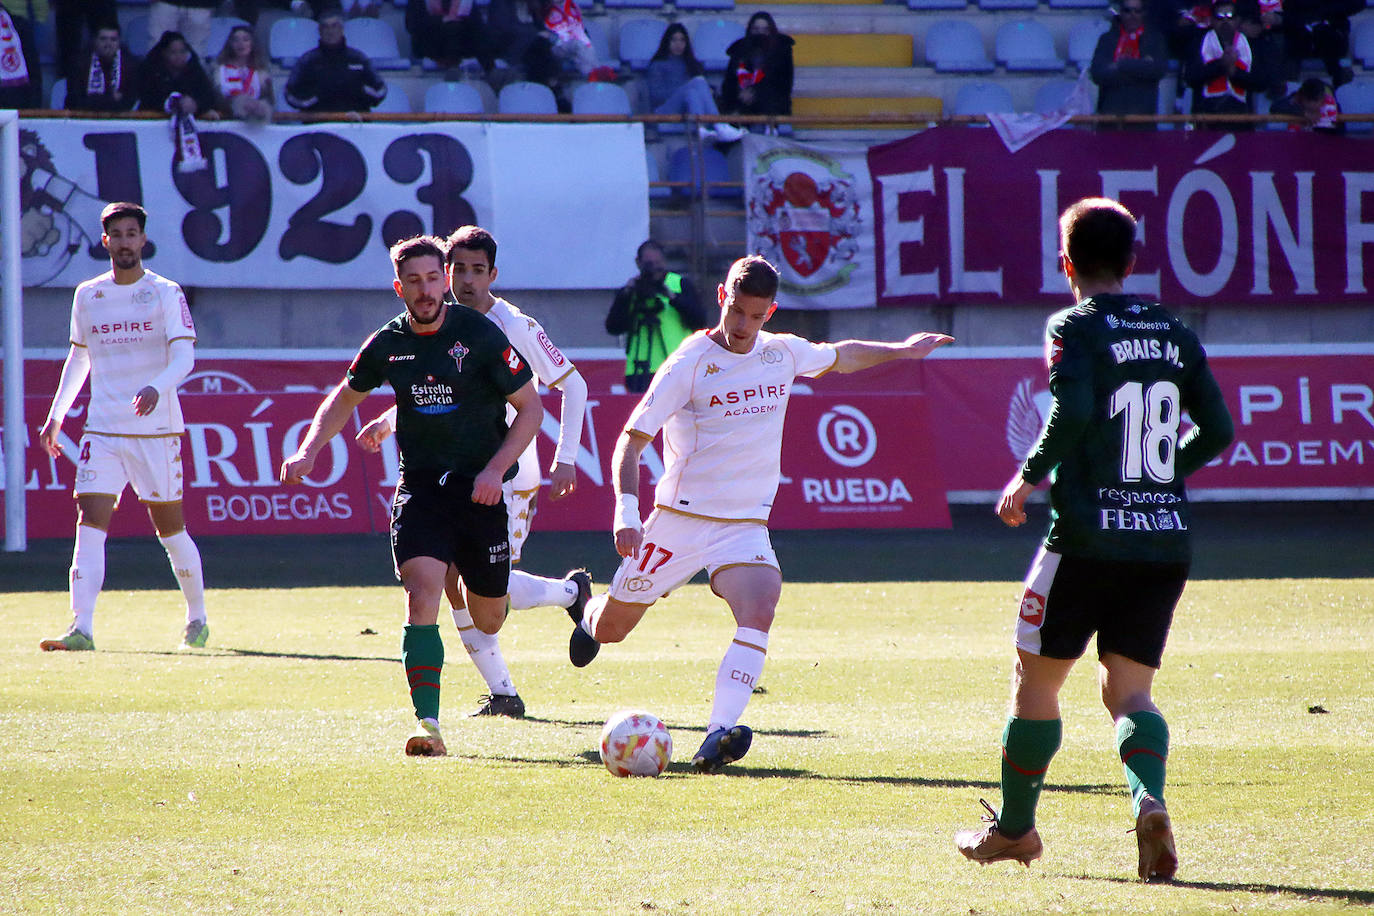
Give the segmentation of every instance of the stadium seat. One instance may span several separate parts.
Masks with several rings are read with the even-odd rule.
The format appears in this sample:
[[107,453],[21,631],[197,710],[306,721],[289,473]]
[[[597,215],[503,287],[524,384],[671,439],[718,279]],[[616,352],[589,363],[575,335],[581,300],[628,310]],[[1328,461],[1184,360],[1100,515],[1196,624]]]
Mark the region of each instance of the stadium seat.
[[391,24],[385,20],[366,17],[345,20],[345,41],[351,47],[366,54],[376,70],[409,70],[411,61],[401,55],[396,34]]
[[657,156],[653,150],[646,148],[646,157],[647,179],[650,185],[649,196],[651,201],[664,201],[672,198],[672,189],[664,187],[654,187],[654,183],[662,181],[660,164]]
[[1037,90],[1035,94],[1032,109],[1034,113],[1046,115],[1062,109],[1077,85],[1077,80],[1066,78],[1053,78],[1045,81]]
[[210,31],[206,41],[206,47],[204,57],[208,61],[213,61],[222,51],[232,29],[238,26],[252,27],[250,23],[237,17],[229,16],[216,16],[211,19]]
[[679,10],[714,11],[733,11],[735,7],[734,0],[675,0],[675,7]]
[[293,67],[299,57],[319,45],[319,34],[317,24],[311,19],[291,16],[279,19],[272,24],[269,34],[268,50],[270,58],[281,66],[287,68]]
[[429,113],[480,114],[486,113],[484,101],[479,91],[471,83],[440,81],[431,84],[426,90],[424,98],[424,111]]
[[915,11],[948,10],[962,10],[967,8],[967,0],[906,0],[907,8]]
[[961,19],[940,20],[932,24],[925,34],[925,59],[938,72],[988,73],[994,70],[994,64],[988,58],[981,34],[971,23]]
[[1374,68],[1374,18],[1366,17],[1356,17],[1352,20],[1349,47],[1350,56],[1356,61],[1362,63],[1365,68]]
[[978,0],[978,8],[983,11],[1005,11],[1009,10],[1032,11],[1038,7],[1038,0]]
[[587,18],[584,21],[584,26],[599,63],[612,64],[616,58],[611,52],[611,45],[605,19]]
[[1010,92],[1003,86],[994,82],[983,80],[971,80],[959,86],[951,114],[958,115],[976,115],[992,113],[1015,113],[1015,108]]
[[1051,72],[1064,70],[1066,62],[1055,53],[1053,37],[1048,28],[1036,20],[1022,19],[1004,23],[995,32],[995,59],[1009,71],[1018,72]]
[[603,0],[604,6],[608,9],[661,9],[664,5],[663,0]]
[[599,115],[621,115],[628,116],[632,113],[630,99],[625,89],[618,84],[605,82],[588,82],[576,87],[572,93],[571,106],[572,114]]
[[50,91],[49,100],[49,105],[52,110],[60,110],[65,109],[67,93],[67,79],[64,77],[54,81]]
[[516,81],[508,84],[501,89],[498,96],[498,112],[502,114],[554,114],[558,112],[556,100],[552,90],[546,85],[523,81]]
[[[1361,78],[1341,86],[1334,91],[1339,107],[1344,114],[1374,115],[1374,79]],[[1347,131],[1353,133],[1367,133],[1374,130],[1374,122],[1347,122]]]
[[1077,21],[1069,28],[1067,37],[1068,62],[1081,70],[1089,67],[1100,36],[1110,28],[1110,23],[1102,17],[1095,16]]
[[388,87],[388,92],[384,99],[371,110],[376,113],[412,113],[412,107],[406,92],[401,87],[393,85]]
[[626,19],[622,22],[619,31],[619,58],[625,66],[635,71],[643,71],[656,52],[666,27],[662,20],[642,17]]
[[1109,0],[1048,0],[1048,6],[1052,9],[1099,9],[1106,10],[1109,6]]
[[141,13],[130,17],[121,27],[123,42],[130,52],[141,58],[146,56],[148,51],[155,42],[149,31],[149,14]]
[[744,31],[740,23],[718,18],[713,18],[696,23],[690,28],[693,48],[697,58],[708,71],[723,71],[728,63],[728,47],[735,41],[743,37]]
[[[701,197],[703,175],[693,175],[691,148],[683,145],[670,156],[668,172],[668,181],[690,183],[690,189],[677,188],[673,189],[679,199],[685,198],[689,191],[692,198]],[[709,184],[731,181],[727,159],[723,153],[709,145],[702,145],[701,150],[704,181]],[[738,187],[710,187],[708,197],[718,200],[741,200],[743,190]]]

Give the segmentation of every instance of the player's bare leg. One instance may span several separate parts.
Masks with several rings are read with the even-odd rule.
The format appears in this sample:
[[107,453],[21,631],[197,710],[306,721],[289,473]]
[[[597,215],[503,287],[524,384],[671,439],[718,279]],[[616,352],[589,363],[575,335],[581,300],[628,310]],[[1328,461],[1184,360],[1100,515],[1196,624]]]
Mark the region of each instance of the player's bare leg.
[[200,552],[185,529],[182,501],[145,504],[186,602],[186,617],[184,633],[180,649],[203,648],[210,636],[205,605],[203,571]]
[[738,723],[761,676],[766,656],[769,633],[781,592],[782,581],[780,572],[773,566],[735,566],[719,571],[711,580],[712,589],[728,603],[738,627],[718,669],[712,709],[704,742],[693,758],[693,765],[700,772],[714,772],[744,756],[752,745],[752,730]]
[[569,650],[570,660],[575,667],[584,667],[594,659],[599,651],[601,644],[622,641],[637,625],[651,605],[624,602],[604,594],[587,601],[582,614],[574,619],[575,625],[570,639]]
[[105,570],[105,547],[108,529],[116,504],[116,497],[105,494],[82,494],[77,497],[78,515],[70,573],[70,604],[73,620],[67,632],[59,637],[41,640],[40,647],[43,651],[79,651],[94,650],[93,618],[98,597],[103,585]]

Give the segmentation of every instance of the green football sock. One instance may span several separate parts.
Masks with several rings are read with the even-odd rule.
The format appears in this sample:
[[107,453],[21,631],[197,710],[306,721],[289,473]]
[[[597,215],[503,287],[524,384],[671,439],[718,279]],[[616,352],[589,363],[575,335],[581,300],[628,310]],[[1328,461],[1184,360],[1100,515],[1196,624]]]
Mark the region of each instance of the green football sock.
[[1010,716],[1003,734],[1001,775],[1002,807],[998,817],[999,830],[1004,835],[1017,838],[1035,825],[1035,813],[1045,774],[1050,762],[1060,746],[1062,735],[1061,719],[1045,720],[1031,720]]
[[444,658],[444,648],[438,625],[405,625],[402,649],[402,659],[417,719],[431,718],[437,720],[439,715],[440,689],[440,679]]
[[1168,727],[1162,716],[1155,712],[1141,711],[1123,717],[1117,721],[1117,744],[1131,794],[1134,814],[1139,814],[1142,798],[1146,793],[1162,802],[1169,741]]

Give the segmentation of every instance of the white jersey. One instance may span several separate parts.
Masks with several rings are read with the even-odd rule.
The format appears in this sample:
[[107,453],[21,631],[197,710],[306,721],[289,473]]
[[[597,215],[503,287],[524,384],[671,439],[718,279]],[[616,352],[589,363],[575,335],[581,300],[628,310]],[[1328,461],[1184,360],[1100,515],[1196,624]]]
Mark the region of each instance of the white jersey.
[[74,292],[70,334],[72,344],[87,349],[90,359],[90,398],[85,433],[131,436],[160,436],[181,434],[185,427],[175,388],[160,399],[150,415],[138,417],[130,406],[135,395],[169,365],[171,340],[195,338],[194,326],[185,296],[179,285],[148,270],[134,284],[117,284],[111,271],[80,284]]
[[[485,315],[503,330],[510,342],[526,361],[539,383],[551,389],[573,372],[575,368],[571,362],[550,340],[540,324],[503,298],[494,296],[494,303]],[[519,468],[515,482],[517,490],[524,492],[538,489],[541,475],[537,457],[536,436],[518,459]],[[517,411],[507,404],[507,423],[512,422]]]
[[653,438],[662,429],[665,470],[655,490],[655,505],[661,508],[699,517],[731,521],[767,521],[779,482],[781,442],[791,384],[797,376],[817,377],[834,366],[837,358],[834,345],[814,343],[793,335],[760,332],[749,354],[732,353],[701,331],[686,339],[659,369],[651,385],[627,421],[626,430]]

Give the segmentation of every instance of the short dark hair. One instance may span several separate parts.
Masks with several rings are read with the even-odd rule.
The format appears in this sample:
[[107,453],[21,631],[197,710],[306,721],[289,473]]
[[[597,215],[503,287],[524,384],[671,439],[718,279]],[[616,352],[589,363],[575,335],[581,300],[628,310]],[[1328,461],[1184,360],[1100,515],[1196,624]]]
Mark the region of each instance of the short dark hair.
[[108,204],[102,211],[100,216],[102,231],[106,231],[114,220],[131,217],[137,220],[140,231],[146,230],[147,211],[139,204],[131,202],[123,201]]
[[646,250],[650,249],[654,249],[662,253],[666,254],[664,247],[657,240],[650,238],[640,244],[636,250],[636,260],[640,259]]
[[494,269],[496,265],[497,243],[491,233],[480,227],[474,225],[460,226],[447,238],[446,264],[451,264],[451,255],[454,249],[460,248],[469,251],[483,251],[487,257],[489,270]]
[[392,245],[389,252],[397,277],[400,277],[402,264],[409,259],[426,256],[434,256],[441,266],[445,264],[446,250],[443,241],[434,236],[420,235],[400,240]]
[[1120,279],[1125,277],[1133,252],[1137,222],[1129,210],[1117,201],[1100,197],[1091,197],[1079,200],[1064,211],[1059,220],[1061,251],[1073,265],[1076,273],[1083,278]]
[[1308,101],[1319,102],[1324,100],[1328,91],[1328,85],[1318,77],[1311,77],[1302,82],[1295,94],[1299,99]]
[[734,262],[728,271],[725,283],[727,291],[732,295],[742,294],[764,298],[771,301],[775,298],[779,284],[779,277],[777,269],[763,257],[758,255],[750,255]]

